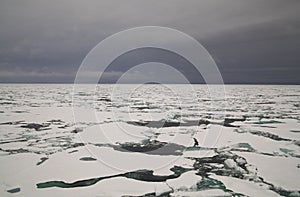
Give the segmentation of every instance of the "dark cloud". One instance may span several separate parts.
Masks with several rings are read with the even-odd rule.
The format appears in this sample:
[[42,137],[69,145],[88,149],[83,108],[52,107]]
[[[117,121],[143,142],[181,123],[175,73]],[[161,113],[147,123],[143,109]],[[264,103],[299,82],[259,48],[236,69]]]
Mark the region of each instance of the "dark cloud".
[[[299,0],[262,0],[243,1],[235,0],[191,0],[185,1],[177,0],[149,1],[131,0],[127,1],[119,0],[104,1],[94,0],[83,1],[77,0],[59,0],[47,1],[29,0],[25,1],[9,0],[2,0],[0,4],[0,82],[63,82],[72,83],[79,65],[87,53],[97,44],[106,37],[122,30],[138,26],[152,25],[165,26],[177,29],[191,35],[203,44],[215,59],[226,83],[295,83],[300,84],[299,74],[300,60],[299,56],[300,36],[300,21],[299,17],[300,4]],[[109,69],[104,81],[109,82],[116,80],[116,76],[120,76],[125,69],[136,63],[161,60],[165,63],[171,64],[185,74],[193,82],[202,82],[191,67],[179,57],[158,50],[154,51],[141,50],[124,55],[114,62]]]

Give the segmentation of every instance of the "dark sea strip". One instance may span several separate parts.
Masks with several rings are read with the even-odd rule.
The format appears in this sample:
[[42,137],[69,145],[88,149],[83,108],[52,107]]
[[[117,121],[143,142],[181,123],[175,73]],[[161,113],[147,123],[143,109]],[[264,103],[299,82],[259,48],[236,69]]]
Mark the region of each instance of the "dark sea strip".
[[164,119],[156,121],[129,121],[126,123],[138,126],[144,126],[152,128],[174,127],[176,127],[183,126],[181,127],[196,126],[212,124],[222,125],[226,127],[239,127],[231,124],[232,123],[238,121],[244,121],[247,119],[243,117],[244,118],[225,118],[224,122],[212,122],[208,120],[201,120],[203,119],[197,120],[186,120],[182,122],[178,121],[176,121],[164,120]]
[[39,188],[41,189],[44,188],[57,187],[64,188],[85,187],[93,185],[102,180],[119,177],[125,177],[131,179],[142,181],[151,182],[163,182],[169,179],[172,179],[177,178],[182,174],[188,170],[183,169],[185,168],[175,166],[171,169],[174,173],[174,174],[166,176],[153,175],[153,171],[151,170],[141,170],[120,174],[109,176],[94,178],[83,180],[76,181],[72,183],[68,183],[63,181],[50,181],[36,184],[38,189]]
[[14,188],[6,191],[9,193],[17,193],[21,191],[21,189],[19,188]]

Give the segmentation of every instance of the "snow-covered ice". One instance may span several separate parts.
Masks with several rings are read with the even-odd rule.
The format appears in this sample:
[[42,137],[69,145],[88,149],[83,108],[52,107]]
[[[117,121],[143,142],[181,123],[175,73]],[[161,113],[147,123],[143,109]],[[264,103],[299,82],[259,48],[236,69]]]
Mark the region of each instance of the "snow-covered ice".
[[143,85],[138,88],[133,85],[98,85],[95,92],[93,85],[81,85],[74,93],[72,84],[0,84],[0,196],[235,196],[298,196],[300,191],[300,86],[225,85],[226,99],[210,98],[206,85],[192,85],[193,91],[185,85]]

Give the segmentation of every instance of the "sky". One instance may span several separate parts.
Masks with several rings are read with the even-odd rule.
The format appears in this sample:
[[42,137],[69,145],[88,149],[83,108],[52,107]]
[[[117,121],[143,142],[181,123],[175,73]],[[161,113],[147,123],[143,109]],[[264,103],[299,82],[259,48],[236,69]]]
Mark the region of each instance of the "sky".
[[[73,83],[76,73],[84,58],[94,46],[107,37],[126,29],[142,26],[161,26],[176,29],[193,37],[206,48],[217,64],[225,83],[250,84],[300,84],[300,0],[294,0],[198,0],[92,0],[28,0],[24,1],[14,0],[0,0],[0,83]],[[146,48],[129,52],[120,56],[110,65],[101,79],[101,83],[113,83],[129,69],[139,64],[150,62],[160,62],[174,67],[186,76],[191,83],[203,83],[203,79],[195,74],[193,67],[189,63],[174,53],[157,49]],[[169,69],[161,70],[159,64],[152,65],[154,76],[160,76],[168,83],[177,83]],[[128,73],[127,83],[136,83],[137,79],[151,76],[148,68],[147,73],[134,69]],[[152,64],[143,64],[148,66]]]

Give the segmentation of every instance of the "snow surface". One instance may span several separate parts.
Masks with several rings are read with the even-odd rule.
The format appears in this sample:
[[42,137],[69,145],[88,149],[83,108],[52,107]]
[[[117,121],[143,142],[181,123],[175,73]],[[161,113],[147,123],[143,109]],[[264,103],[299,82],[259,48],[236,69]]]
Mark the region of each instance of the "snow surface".
[[[96,91],[92,85],[82,85],[73,92],[73,85],[59,84],[0,84],[0,196],[133,196],[169,194],[171,196],[231,196],[235,195],[256,196],[289,196],[300,194],[300,86],[226,85],[226,101],[219,98],[211,98],[206,85],[192,85],[193,91],[185,85],[145,85],[137,87],[133,85],[98,85]],[[76,187],[77,182],[81,187]]]

